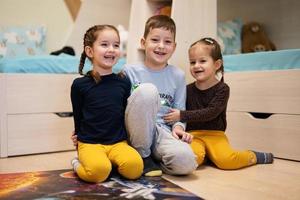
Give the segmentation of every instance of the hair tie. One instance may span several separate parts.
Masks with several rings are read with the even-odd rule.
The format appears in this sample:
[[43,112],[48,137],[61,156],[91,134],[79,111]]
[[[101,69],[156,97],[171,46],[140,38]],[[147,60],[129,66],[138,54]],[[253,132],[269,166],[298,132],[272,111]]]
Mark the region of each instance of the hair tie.
[[204,38],[204,42],[205,41],[211,44],[214,44],[213,40],[212,40],[208,38]]

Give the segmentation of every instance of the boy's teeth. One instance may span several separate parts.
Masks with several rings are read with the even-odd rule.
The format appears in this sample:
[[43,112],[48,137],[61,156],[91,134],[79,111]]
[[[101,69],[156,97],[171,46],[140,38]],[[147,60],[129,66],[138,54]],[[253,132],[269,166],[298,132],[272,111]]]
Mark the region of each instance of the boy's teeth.
[[160,52],[155,52],[155,53],[160,55],[164,55],[164,53]]

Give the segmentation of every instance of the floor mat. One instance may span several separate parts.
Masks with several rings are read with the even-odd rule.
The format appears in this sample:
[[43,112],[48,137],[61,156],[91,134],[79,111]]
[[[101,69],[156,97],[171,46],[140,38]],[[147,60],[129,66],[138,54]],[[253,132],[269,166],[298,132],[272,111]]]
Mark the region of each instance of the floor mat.
[[85,199],[89,200],[96,199],[171,199],[194,200],[203,199],[176,185],[160,177],[141,177],[140,179],[133,181],[123,179],[117,175],[113,175],[105,182],[97,184],[86,183],[78,179],[78,178],[71,170],[58,170],[54,171],[34,172],[20,173],[0,174],[0,200],[8,199],[11,200],[21,199],[50,200],[64,200]]

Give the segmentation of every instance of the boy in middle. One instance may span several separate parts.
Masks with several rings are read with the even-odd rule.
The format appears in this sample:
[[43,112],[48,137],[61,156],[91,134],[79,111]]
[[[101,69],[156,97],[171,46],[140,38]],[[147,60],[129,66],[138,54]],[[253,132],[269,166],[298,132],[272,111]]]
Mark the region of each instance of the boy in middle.
[[[186,88],[184,72],[178,68],[168,64],[168,60],[172,55],[176,47],[175,39],[176,29],[175,23],[170,17],[162,15],[157,15],[148,19],[146,23],[143,37],[141,40],[141,46],[145,52],[145,58],[143,63],[137,64],[129,64],[125,66],[124,71],[131,81],[133,90],[131,95],[128,99],[127,107],[125,113],[125,122],[131,145],[139,152],[143,159],[144,163],[144,176],[160,176],[162,173],[161,169],[166,173],[176,175],[185,175],[194,171],[197,167],[196,158],[189,144],[192,140],[192,136],[185,132],[185,124],[180,122],[169,124],[165,123],[163,119],[164,115],[168,113],[171,108],[176,108],[181,110],[185,110],[186,93]],[[160,163],[160,168],[153,159],[153,158]]]

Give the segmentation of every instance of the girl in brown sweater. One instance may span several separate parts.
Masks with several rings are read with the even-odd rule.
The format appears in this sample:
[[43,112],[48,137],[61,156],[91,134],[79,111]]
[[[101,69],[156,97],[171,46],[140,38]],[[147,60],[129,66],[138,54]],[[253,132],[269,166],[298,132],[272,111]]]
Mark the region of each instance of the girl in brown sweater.
[[[197,157],[197,161],[200,166],[203,162],[206,155],[218,168],[225,169],[237,169],[256,164],[265,164],[273,162],[273,154],[246,150],[247,151],[235,151],[230,145],[225,133],[227,123],[226,120],[226,111],[230,88],[224,81],[224,72],[223,61],[220,46],[217,41],[211,38],[204,38],[192,44],[189,50],[190,71],[195,81],[187,86],[187,94],[186,111],[173,109],[163,118],[166,122],[171,123],[179,120],[187,123],[187,131],[192,134],[193,138],[191,145],[194,152]],[[222,75],[221,81],[217,77],[218,73]],[[184,140],[187,138],[180,138]]]

